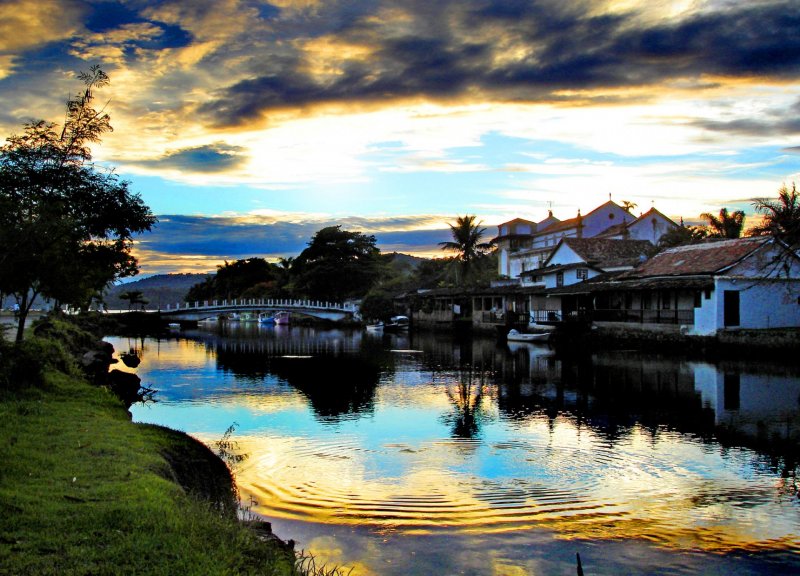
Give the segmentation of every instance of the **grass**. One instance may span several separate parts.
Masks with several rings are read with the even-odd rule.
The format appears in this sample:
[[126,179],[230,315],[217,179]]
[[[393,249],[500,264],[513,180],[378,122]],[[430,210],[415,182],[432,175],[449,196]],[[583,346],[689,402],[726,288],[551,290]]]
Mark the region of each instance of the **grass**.
[[174,473],[162,454],[175,449],[176,435],[158,427],[132,423],[120,401],[104,388],[91,386],[78,375],[47,369],[41,384],[14,390],[0,388],[0,575],[80,575],[129,574],[154,575],[295,574],[295,556],[274,543],[261,541],[255,533],[208,502],[186,493],[174,480]]

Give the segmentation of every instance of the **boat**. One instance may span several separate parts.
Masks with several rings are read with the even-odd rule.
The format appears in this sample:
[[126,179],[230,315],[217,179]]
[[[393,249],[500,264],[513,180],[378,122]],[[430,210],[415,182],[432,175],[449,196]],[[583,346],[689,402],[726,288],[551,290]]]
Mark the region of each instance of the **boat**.
[[529,332],[534,333],[551,332],[555,331],[556,327],[552,325],[544,324],[540,324],[532,321],[528,324],[527,329]]
[[394,331],[396,332],[408,330],[410,322],[409,318],[406,316],[399,315],[391,317],[389,321],[383,324],[383,331]]
[[180,323],[169,323],[168,326],[169,330],[172,331],[179,331],[181,330],[181,326]]
[[261,324],[276,324],[276,319],[274,315],[263,312],[258,315],[258,322]]
[[286,311],[278,311],[274,316],[275,324],[282,325],[288,325],[290,322],[290,312]]
[[507,342],[547,342],[551,336],[551,332],[526,333],[522,333],[515,329],[511,329],[507,335]]
[[372,332],[377,332],[381,331],[382,332],[385,326],[384,322],[379,321],[378,322],[371,324],[367,324],[365,327],[366,330]]

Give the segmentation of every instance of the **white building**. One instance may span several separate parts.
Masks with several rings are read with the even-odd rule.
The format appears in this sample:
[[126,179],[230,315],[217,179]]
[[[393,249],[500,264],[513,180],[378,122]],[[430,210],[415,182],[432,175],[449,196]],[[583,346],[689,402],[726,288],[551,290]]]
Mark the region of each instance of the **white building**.
[[550,212],[547,218],[538,223],[520,219],[516,219],[500,225],[498,235],[494,240],[498,248],[498,273],[509,278],[518,278],[525,272],[542,268],[561,240],[568,238],[589,238],[600,237],[612,239],[639,240],[646,240],[654,244],[671,228],[677,227],[677,224],[653,208],[640,216],[636,217],[614,202],[610,200],[583,216],[579,212],[575,218],[562,221],[557,219]]
[[600,280],[549,291],[549,295],[560,299],[563,312],[580,309],[591,310],[594,321],[648,324],[670,324],[690,334],[711,335],[730,330],[800,327],[800,258],[779,241],[769,236],[762,236],[689,245],[665,250],[634,269],[607,280]]

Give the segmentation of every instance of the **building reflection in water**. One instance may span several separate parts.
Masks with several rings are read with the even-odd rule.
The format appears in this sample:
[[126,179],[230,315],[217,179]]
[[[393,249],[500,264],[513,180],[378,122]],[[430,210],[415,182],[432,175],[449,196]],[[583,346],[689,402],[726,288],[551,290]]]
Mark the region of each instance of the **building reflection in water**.
[[239,440],[252,457],[238,474],[242,489],[260,503],[253,511],[284,520],[416,531],[447,527],[486,533],[549,529],[568,539],[642,539],[669,547],[722,551],[744,547],[800,551],[795,507],[800,379],[798,368],[735,362],[706,363],[684,357],[647,355],[629,351],[576,354],[529,344],[509,345],[490,339],[450,338],[435,334],[380,336],[345,330],[255,328],[219,334],[199,331],[187,334],[190,340],[169,341],[151,361],[153,341],[144,346],[139,374],[152,373],[167,402],[135,417],[179,426],[214,441],[232,421],[240,422]]

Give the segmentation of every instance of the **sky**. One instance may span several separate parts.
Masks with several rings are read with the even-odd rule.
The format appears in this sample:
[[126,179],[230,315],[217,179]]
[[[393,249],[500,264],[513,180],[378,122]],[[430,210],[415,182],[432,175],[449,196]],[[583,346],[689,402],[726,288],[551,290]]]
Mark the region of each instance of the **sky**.
[[499,224],[517,217],[541,221],[550,209],[563,220],[588,211],[608,200],[636,202],[635,214],[655,207],[672,218],[695,222],[703,211],[744,210],[754,224],[753,198],[777,196],[778,188],[800,179],[800,11],[795,0],[534,0],[410,0],[398,1],[234,0],[152,1],[0,0],[0,130],[6,138],[34,119],[63,121],[64,103],[81,88],[77,73],[99,63],[112,82],[96,93],[96,104],[110,114],[114,131],[93,147],[95,161],[123,177],[160,219],[153,231],[136,239],[142,274],[209,271],[226,260],[257,256],[275,259],[299,254],[317,230],[330,225],[374,235],[381,250],[440,257],[438,242],[450,239],[448,226],[458,215],[476,215],[492,238]]

